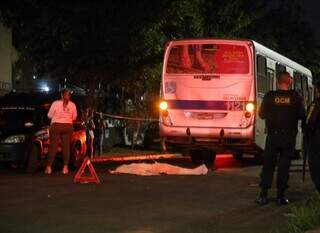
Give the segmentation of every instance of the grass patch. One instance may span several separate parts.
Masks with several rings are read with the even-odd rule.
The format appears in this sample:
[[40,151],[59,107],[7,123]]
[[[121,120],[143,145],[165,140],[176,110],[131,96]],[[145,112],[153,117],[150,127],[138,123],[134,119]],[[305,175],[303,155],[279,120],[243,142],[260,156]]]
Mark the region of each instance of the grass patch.
[[302,204],[293,206],[289,209],[291,209],[292,217],[290,217],[288,224],[288,232],[293,233],[303,233],[309,230],[311,230],[315,229],[320,226],[320,197],[318,194],[313,197],[307,201]]

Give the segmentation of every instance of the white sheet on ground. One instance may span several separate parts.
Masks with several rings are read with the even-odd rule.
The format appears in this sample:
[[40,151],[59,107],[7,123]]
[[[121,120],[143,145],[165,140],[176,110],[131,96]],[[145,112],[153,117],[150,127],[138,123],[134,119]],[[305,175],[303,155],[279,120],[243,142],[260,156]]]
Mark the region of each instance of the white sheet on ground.
[[207,174],[208,170],[208,169],[204,164],[200,166],[193,169],[188,168],[184,168],[164,163],[160,163],[156,162],[152,164],[144,163],[134,163],[127,165],[122,165],[118,167],[114,170],[110,170],[111,175],[112,174],[119,173],[132,174],[144,176],[148,176],[165,174],[172,175],[203,175]]

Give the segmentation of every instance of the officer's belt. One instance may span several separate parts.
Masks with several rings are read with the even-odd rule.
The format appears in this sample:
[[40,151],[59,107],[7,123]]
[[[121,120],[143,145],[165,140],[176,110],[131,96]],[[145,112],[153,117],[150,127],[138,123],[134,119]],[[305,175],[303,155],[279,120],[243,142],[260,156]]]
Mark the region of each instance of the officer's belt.
[[291,129],[267,129],[267,131],[266,129],[267,133],[276,134],[296,134],[297,132],[297,130]]

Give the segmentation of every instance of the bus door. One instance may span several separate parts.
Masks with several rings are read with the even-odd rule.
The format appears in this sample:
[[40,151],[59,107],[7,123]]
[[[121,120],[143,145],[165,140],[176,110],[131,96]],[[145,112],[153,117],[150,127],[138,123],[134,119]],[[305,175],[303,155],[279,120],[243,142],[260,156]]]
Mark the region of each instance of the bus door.
[[[300,95],[303,99],[305,107],[306,109],[311,102],[309,85],[308,84],[308,80],[307,76],[303,75],[300,73],[295,71],[293,74],[294,90],[296,90]],[[299,122],[298,132],[296,140],[296,149],[301,150],[302,148],[302,142],[303,138],[301,122]]]
[[[273,60],[269,58],[262,55],[258,54],[256,58],[257,70],[256,78],[257,94],[257,102],[258,110],[260,106],[263,98],[265,94],[266,93],[271,90],[276,90],[276,62]],[[263,120],[259,117],[257,117],[256,120],[255,137],[255,141],[258,146],[264,149],[266,135],[265,128],[265,121]]]

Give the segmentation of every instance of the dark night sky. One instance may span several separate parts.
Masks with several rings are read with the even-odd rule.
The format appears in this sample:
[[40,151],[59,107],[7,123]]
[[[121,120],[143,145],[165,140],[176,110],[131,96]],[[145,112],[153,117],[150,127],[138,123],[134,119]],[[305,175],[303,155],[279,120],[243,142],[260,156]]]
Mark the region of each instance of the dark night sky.
[[318,44],[320,45],[320,1],[318,0],[303,0],[303,3],[302,3],[305,8],[306,13],[306,17],[305,19],[309,22],[311,27],[314,31],[316,35]]

